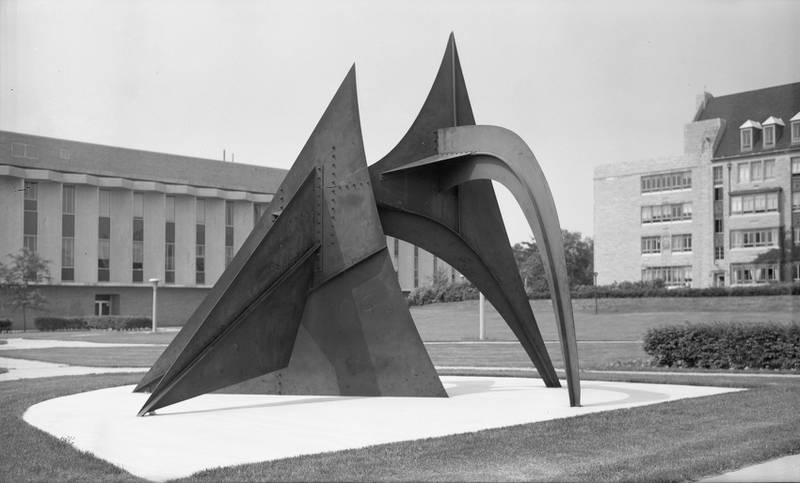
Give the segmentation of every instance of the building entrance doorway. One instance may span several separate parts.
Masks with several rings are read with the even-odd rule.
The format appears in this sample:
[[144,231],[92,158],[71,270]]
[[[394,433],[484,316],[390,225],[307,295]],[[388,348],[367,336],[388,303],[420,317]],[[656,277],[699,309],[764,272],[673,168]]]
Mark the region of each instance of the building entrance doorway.
[[717,287],[724,287],[725,285],[725,273],[723,272],[719,272],[714,274],[714,286]]
[[111,295],[99,295],[99,294],[95,296],[94,307],[94,315],[98,316],[101,315],[111,315]]

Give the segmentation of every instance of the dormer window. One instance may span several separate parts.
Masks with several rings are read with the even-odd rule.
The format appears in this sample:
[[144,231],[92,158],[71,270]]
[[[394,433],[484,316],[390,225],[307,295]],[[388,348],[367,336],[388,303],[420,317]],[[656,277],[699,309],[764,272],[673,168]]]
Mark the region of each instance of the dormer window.
[[755,138],[757,133],[761,131],[762,127],[760,123],[750,120],[748,120],[740,126],[740,141],[741,151],[751,151],[756,141]]
[[800,112],[796,113],[790,120],[791,132],[791,144],[800,144]]
[[782,134],[782,130],[785,125],[782,119],[771,116],[762,124],[763,128],[763,148],[766,149],[775,147],[776,141]]

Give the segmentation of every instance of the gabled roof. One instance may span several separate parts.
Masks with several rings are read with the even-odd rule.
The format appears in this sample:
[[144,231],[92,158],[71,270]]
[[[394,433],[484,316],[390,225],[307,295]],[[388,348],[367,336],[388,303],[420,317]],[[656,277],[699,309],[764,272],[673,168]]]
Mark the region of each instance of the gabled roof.
[[773,116],[771,116],[761,124],[764,126],[771,125],[776,125],[785,126],[785,124],[781,118],[777,118]]
[[739,129],[754,128],[758,129],[762,129],[762,125],[759,123],[755,121],[751,120],[748,119],[748,120],[743,123],[743,124],[739,126]]
[[[771,117],[783,119],[790,119],[800,111],[800,82],[790,84],[716,97],[712,97],[707,100],[705,107],[696,119],[699,121],[720,118],[726,120],[725,129],[714,153],[715,158],[730,156],[741,154],[740,145],[739,128],[749,120],[766,120]],[[775,147],[764,150],[761,142],[754,143],[753,148],[748,154],[785,149],[791,147],[790,134],[787,129],[776,141]]]

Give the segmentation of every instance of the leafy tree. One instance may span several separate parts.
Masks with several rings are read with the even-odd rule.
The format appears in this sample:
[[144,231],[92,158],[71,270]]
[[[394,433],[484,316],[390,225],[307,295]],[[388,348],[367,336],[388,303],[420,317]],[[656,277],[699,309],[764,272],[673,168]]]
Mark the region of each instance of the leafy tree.
[[[564,240],[564,250],[570,287],[593,284],[593,240],[588,237],[583,237],[580,232],[571,232],[567,230],[562,230],[562,236]],[[523,242],[515,244],[512,249],[520,271],[520,275],[528,292],[543,292],[549,289],[538,247],[535,241]]]
[[46,299],[36,285],[49,281],[49,261],[42,258],[35,252],[27,249],[22,249],[19,254],[8,256],[12,260],[7,264],[0,263],[0,290],[3,294],[2,305],[7,307],[14,311],[21,309],[23,317],[23,331],[27,330],[27,309],[42,309],[46,307]]

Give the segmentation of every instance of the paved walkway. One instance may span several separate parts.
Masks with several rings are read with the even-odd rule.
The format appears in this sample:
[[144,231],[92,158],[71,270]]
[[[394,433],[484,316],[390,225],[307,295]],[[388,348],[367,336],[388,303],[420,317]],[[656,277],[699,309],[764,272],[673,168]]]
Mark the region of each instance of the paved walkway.
[[744,482],[800,482],[800,454],[782,457],[759,464],[743,468],[735,471],[712,477],[699,480],[700,483]]
[[89,374],[116,373],[145,372],[149,368],[139,367],[119,367],[113,368],[76,366],[13,358],[0,357],[0,367],[8,369],[8,372],[0,374],[0,381],[7,381],[23,379],[63,376],[85,375]]
[[121,347],[166,346],[167,344],[129,343],[108,343],[94,342],[75,340],[67,341],[61,340],[39,339],[15,338],[7,338],[7,344],[0,345],[0,351],[6,350],[29,349],[37,349],[58,347],[71,348],[90,348]]

